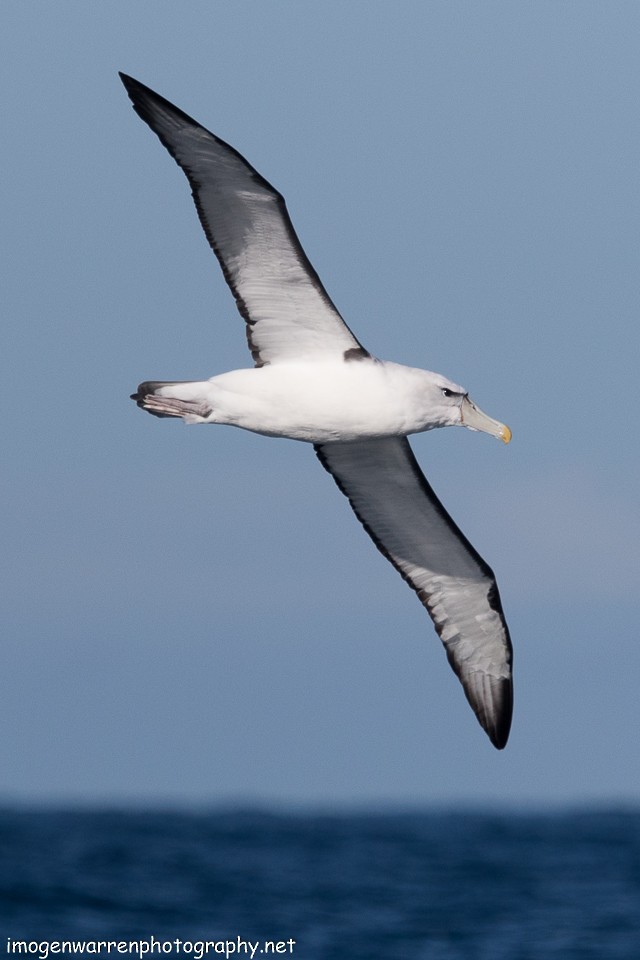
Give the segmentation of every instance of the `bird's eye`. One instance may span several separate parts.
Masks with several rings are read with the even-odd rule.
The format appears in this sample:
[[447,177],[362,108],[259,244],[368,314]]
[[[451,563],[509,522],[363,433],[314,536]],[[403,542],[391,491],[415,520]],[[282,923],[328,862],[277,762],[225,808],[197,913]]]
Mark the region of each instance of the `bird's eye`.
[[453,397],[454,396],[454,392],[447,388],[442,388],[442,393],[444,397],[449,398]]

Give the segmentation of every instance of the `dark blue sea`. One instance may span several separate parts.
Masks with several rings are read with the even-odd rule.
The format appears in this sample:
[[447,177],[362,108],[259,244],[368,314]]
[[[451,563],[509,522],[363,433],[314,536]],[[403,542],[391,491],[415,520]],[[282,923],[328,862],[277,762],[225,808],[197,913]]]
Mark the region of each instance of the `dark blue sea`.
[[640,956],[640,813],[624,811],[544,813],[345,813],[36,811],[0,810],[0,957],[64,957],[71,951],[103,957],[242,957],[272,955],[307,960],[549,960],[638,960]]

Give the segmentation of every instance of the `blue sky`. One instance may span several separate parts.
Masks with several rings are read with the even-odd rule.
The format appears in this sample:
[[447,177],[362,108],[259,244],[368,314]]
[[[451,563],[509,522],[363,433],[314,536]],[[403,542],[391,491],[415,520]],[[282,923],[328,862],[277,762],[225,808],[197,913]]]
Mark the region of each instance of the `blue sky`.
[[[640,671],[637,395],[639,282],[640,12],[636,3],[384,2],[111,2],[4,0],[0,14],[3,152],[1,252],[3,267],[2,644],[0,648],[0,799],[46,802],[521,803],[640,800],[637,679]],[[510,447],[459,429],[414,437],[416,455],[447,508],[497,574],[515,648],[516,706],[511,741],[503,753],[494,751],[470,711],[423,608],[372,546],[308,447],[223,429],[189,427],[144,416],[127,398],[142,378],[202,378],[249,363],[242,323],[197,223],[185,179],[130,106],[116,73],[121,69],[150,85],[238,148],[285,196],[303,245],[344,317],[368,350],[382,357],[437,370],[465,385],[480,406],[514,430]]]

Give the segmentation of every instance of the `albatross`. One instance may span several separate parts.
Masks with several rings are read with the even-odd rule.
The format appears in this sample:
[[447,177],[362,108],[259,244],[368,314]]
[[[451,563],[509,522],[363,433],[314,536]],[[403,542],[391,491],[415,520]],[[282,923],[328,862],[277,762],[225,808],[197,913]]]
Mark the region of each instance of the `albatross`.
[[245,325],[254,367],[223,373],[204,381],[144,381],[132,396],[139,407],[158,417],[180,418],[187,423],[231,425],[266,436],[289,438],[312,444],[322,465],[330,473],[379,551],[391,562],[427,610],[476,717],[496,749],[506,746],[513,712],[512,647],[494,574],[445,510],[421,470],[406,437],[443,426],[460,425],[510,442],[510,428],[482,413],[463,387],[436,373],[373,357],[346,325],[301,246],[281,194],[252,167],[239,152],[148,87],[121,72],[121,78],[137,114],[149,125],[186,175],[205,235],[217,258]]

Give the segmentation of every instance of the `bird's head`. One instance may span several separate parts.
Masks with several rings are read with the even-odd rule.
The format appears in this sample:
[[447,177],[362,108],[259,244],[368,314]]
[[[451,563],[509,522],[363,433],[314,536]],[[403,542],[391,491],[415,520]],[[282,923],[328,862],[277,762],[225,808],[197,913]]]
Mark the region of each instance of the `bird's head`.
[[441,376],[435,376],[430,386],[431,399],[440,421],[439,425],[445,426],[452,425],[460,425],[472,430],[484,432],[500,439],[505,443],[509,443],[512,435],[508,426],[488,416],[475,405],[464,388],[452,382]]

